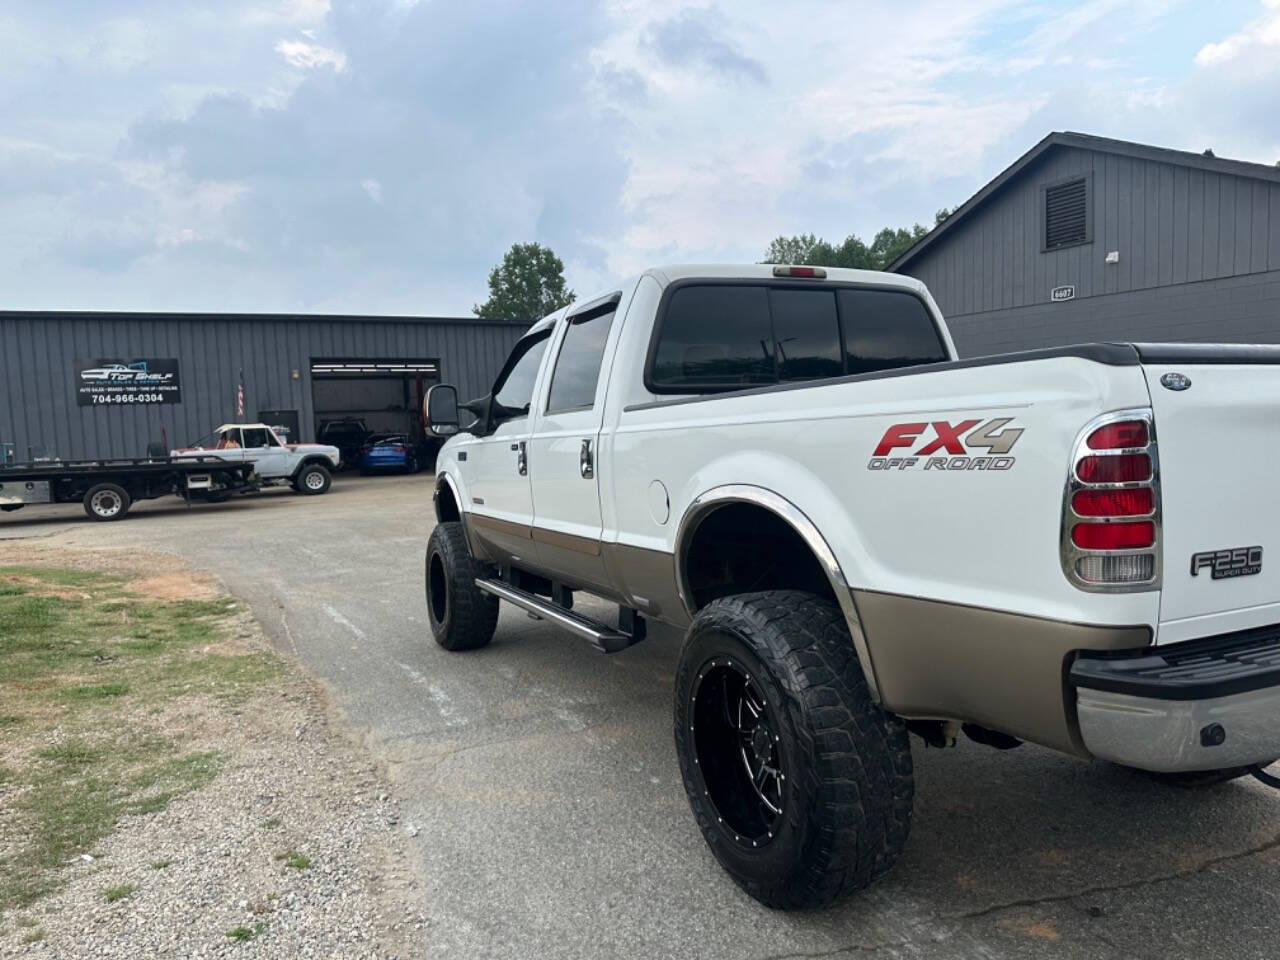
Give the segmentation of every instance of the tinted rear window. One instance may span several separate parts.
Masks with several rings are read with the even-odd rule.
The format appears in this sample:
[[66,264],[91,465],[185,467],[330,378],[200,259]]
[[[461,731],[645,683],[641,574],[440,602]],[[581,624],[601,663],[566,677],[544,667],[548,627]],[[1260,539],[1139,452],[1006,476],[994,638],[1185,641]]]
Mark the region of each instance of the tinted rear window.
[[908,292],[866,288],[755,284],[694,284],[677,287],[670,295],[662,316],[649,384],[657,392],[694,392],[737,389],[758,385],[866,373],[946,360],[946,352],[930,313],[921,299]]
[[778,372],[781,382],[837,376],[843,373],[839,325],[837,320],[835,295],[831,289],[808,290],[787,288],[770,290],[771,311],[779,366]]
[[745,387],[776,382],[773,342],[767,286],[708,285],[679,287],[670,295],[664,315],[651,375],[653,384],[668,388],[726,388]]
[[851,288],[838,290],[837,294],[847,359],[847,372],[851,374],[865,373],[921,364],[945,361],[947,356],[937,329],[923,302],[912,294],[884,290]]

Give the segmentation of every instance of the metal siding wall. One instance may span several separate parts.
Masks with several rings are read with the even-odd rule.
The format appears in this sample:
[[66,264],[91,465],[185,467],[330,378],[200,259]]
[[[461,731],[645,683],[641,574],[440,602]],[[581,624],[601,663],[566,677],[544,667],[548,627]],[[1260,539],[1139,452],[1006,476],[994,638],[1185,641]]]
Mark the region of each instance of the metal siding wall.
[[[428,322],[412,320],[329,320],[302,316],[283,318],[188,317],[156,318],[144,315],[51,315],[15,313],[0,316],[0,377],[0,440],[14,443],[17,457],[25,460],[29,446],[41,446],[60,457],[141,456],[165,427],[170,445],[188,442],[235,417],[235,394],[238,372],[244,367],[247,419],[264,409],[298,409],[305,440],[314,439],[310,371],[312,357],[435,357],[440,359],[442,381],[454,383],[466,399],[486,393],[507,353],[527,327],[473,322]],[[176,357],[180,364],[183,402],[175,405],[123,407],[79,407],[74,396],[74,360],[107,356]]]
[[[926,282],[946,317],[956,317],[1048,303],[1052,287],[1074,283],[1078,299],[1280,269],[1280,185],[1229,174],[1221,174],[1114,154],[1064,147],[1048,152],[903,271]],[[1092,243],[1042,253],[1043,216],[1041,186],[1079,174],[1092,174]],[[1120,253],[1119,264],[1105,265],[1105,253],[1114,250]]]
[[1090,341],[1174,341],[1280,343],[1280,269],[1272,271],[1129,292],[955,317],[948,323],[961,357],[969,357]]

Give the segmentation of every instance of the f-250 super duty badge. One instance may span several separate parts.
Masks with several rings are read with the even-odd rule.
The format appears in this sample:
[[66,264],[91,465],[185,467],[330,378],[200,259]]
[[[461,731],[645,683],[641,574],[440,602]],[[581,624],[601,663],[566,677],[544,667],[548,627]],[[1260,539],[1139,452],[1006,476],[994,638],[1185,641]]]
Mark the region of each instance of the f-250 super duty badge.
[[1212,580],[1255,575],[1261,572],[1263,550],[1261,546],[1251,546],[1238,548],[1204,551],[1193,554],[1191,562],[1191,576],[1198,576],[1204,568],[1210,570]]
[[[875,449],[867,468],[871,470],[931,470],[954,471],[981,470],[1010,470],[1017,459],[1008,455],[1024,431],[1023,427],[1011,427],[1014,418],[995,418],[990,420],[968,419],[955,423],[948,421],[916,422],[894,424],[887,429]],[[907,448],[903,454],[894,454],[900,448]],[[985,455],[973,455],[978,450],[985,451]]]

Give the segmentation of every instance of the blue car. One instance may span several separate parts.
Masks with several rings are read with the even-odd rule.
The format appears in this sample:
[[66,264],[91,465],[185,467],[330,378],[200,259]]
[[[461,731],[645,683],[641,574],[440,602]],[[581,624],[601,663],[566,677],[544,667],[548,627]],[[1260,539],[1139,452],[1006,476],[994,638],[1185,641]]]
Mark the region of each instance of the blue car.
[[366,475],[387,470],[397,470],[409,473],[415,473],[425,465],[427,460],[425,448],[421,442],[415,441],[403,434],[372,434],[364,442],[360,450],[358,461],[359,468],[362,474]]

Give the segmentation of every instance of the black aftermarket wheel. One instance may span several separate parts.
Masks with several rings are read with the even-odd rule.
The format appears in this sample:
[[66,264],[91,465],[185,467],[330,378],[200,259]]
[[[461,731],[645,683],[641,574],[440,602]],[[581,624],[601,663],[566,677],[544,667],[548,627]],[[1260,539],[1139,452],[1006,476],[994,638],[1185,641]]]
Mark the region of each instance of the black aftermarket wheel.
[[909,830],[913,789],[911,757],[905,724],[873,703],[840,610],[834,603],[804,592],[770,591],[716,600],[698,613],[686,636],[676,680],[675,739],[686,791],[703,836],[719,862],[749,894],[771,907],[798,908],[822,905],[871,883],[893,865],[904,847]]
[[499,609],[498,598],[480,590],[474,583],[482,571],[470,554],[462,522],[446,522],[437,524],[429,539],[425,567],[425,587],[430,626],[436,642],[445,649],[455,651],[476,649],[489,643],[496,628]]
[[87,491],[83,499],[85,511],[91,518],[101,521],[112,521],[121,519],[127,513],[132,500],[125,488],[113,483],[103,483],[94,486]]

